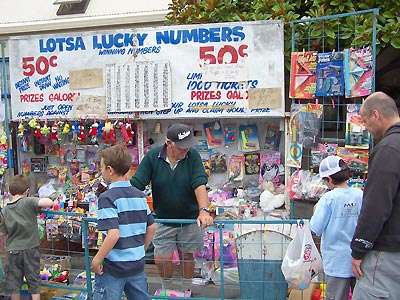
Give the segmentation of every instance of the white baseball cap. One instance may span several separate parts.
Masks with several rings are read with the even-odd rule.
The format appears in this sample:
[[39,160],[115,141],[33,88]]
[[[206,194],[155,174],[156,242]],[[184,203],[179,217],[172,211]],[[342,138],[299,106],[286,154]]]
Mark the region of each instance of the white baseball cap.
[[319,174],[320,178],[324,178],[330,176],[339,172],[345,169],[345,168],[340,167],[339,163],[342,158],[338,156],[328,156],[321,161],[319,169]]

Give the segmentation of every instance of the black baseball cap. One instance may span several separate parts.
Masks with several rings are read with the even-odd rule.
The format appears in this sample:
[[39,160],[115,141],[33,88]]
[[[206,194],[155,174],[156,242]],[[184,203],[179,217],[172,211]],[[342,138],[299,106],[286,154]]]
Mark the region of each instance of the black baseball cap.
[[171,126],[167,131],[167,138],[175,143],[178,147],[182,149],[186,149],[192,147],[195,143],[193,135],[189,126],[187,125],[178,123]]

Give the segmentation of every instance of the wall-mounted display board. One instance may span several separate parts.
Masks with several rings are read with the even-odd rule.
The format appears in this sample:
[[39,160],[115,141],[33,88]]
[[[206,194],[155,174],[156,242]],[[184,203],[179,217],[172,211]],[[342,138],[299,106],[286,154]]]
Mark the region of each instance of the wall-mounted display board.
[[58,117],[72,118],[102,116],[113,114],[125,115],[134,112],[141,112],[136,117],[144,119],[175,118],[236,117],[265,116],[284,117],[284,50],[283,23],[279,21],[259,21],[251,22],[202,24],[62,33],[16,36],[9,39],[12,120],[16,121],[26,117],[38,117],[42,119]]

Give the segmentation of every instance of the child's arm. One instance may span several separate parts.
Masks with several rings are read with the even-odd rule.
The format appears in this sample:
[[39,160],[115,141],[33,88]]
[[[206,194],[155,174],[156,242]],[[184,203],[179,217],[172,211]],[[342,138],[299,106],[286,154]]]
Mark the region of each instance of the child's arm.
[[54,201],[49,198],[40,198],[38,204],[39,207],[43,208],[47,208],[52,207],[53,203],[53,202]]
[[147,250],[153,239],[156,228],[156,223],[151,224],[153,225],[148,226],[146,231],[145,238],[145,243],[144,247],[145,251]]
[[93,259],[91,265],[92,270],[96,273],[101,275],[103,272],[103,266],[102,264],[104,259],[107,255],[113,248],[117,242],[119,238],[120,234],[119,229],[111,229],[107,231],[107,234],[105,239],[104,239],[102,244],[99,250]]

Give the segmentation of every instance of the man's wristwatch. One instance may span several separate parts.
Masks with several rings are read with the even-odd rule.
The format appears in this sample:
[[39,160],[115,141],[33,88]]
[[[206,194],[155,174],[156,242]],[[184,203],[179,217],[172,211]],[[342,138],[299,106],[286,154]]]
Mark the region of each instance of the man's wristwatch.
[[203,207],[199,208],[199,211],[205,211],[209,213],[211,212],[210,208],[207,206],[208,207]]

